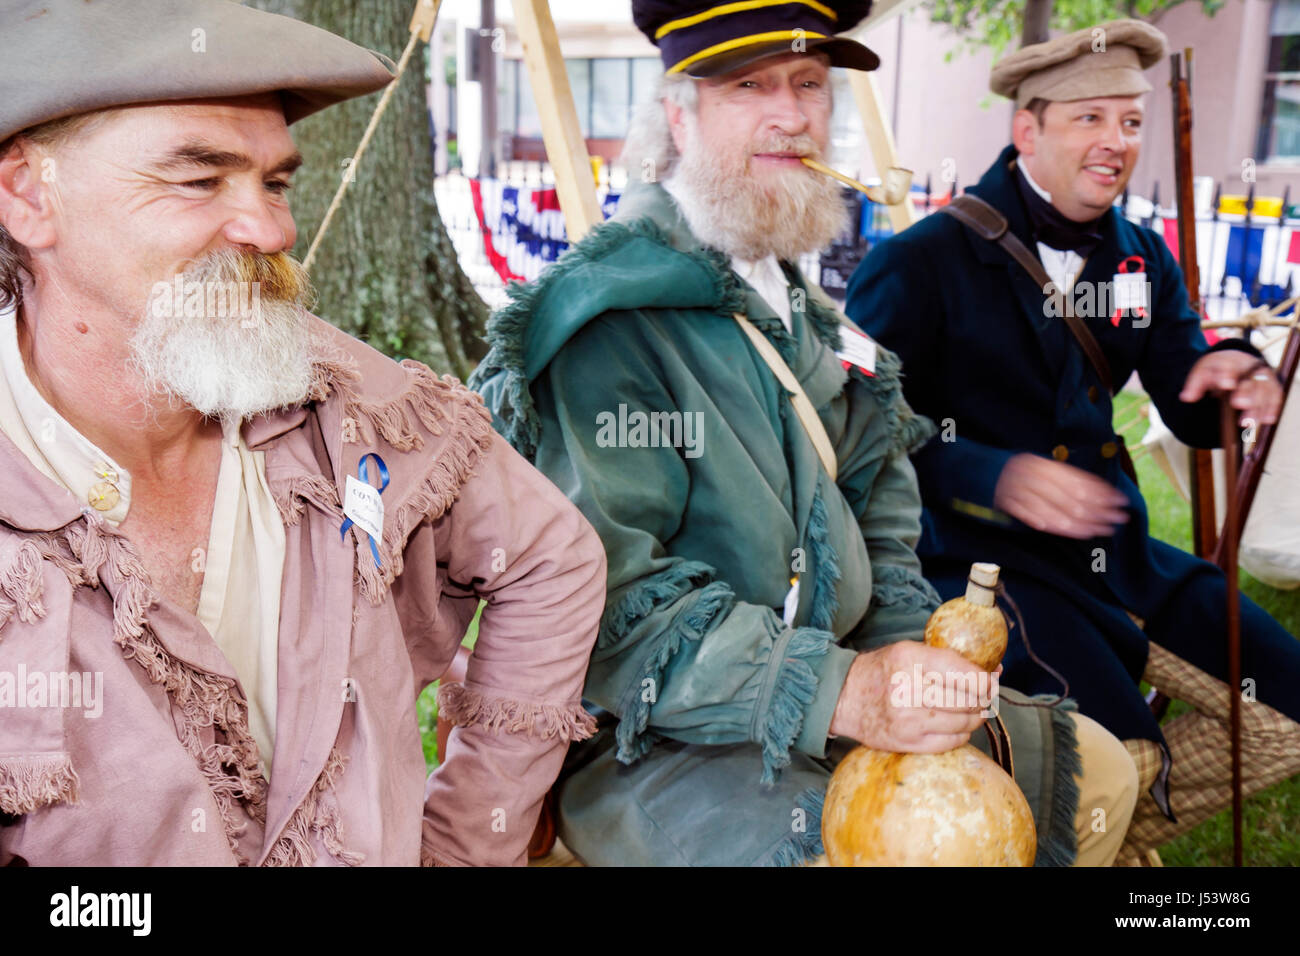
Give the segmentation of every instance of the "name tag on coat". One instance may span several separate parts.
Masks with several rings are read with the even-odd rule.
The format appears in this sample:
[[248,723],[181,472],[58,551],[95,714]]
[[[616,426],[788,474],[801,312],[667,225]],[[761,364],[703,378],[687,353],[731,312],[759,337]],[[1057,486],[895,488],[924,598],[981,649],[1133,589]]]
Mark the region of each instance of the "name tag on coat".
[[865,375],[874,376],[877,348],[876,343],[860,331],[847,325],[841,324],[842,348],[835,353],[845,368],[856,365]]
[[1143,258],[1135,255],[1126,258],[1119,264],[1119,270],[1112,278],[1113,301],[1112,324],[1118,326],[1124,312],[1131,312],[1145,319],[1149,308],[1148,291],[1148,281]]
[[375,540],[382,540],[384,517],[384,505],[378,489],[347,474],[343,514]]

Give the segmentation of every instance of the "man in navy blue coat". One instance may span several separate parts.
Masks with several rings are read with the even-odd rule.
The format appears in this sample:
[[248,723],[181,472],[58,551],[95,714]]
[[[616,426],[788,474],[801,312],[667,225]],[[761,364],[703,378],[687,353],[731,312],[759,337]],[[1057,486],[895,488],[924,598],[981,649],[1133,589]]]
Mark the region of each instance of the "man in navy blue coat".
[[[920,553],[926,575],[945,599],[963,594],[971,561],[995,561],[1023,614],[1034,653],[1064,675],[1081,709],[1126,742],[1151,795],[1140,800],[1126,849],[1131,860],[1229,803],[1226,726],[1226,582],[1217,567],[1149,537],[1144,498],[1122,468],[1121,438],[1113,431],[1111,394],[1041,287],[1008,252],[948,215],[932,215],[873,249],[849,282],[846,313],[903,360],[905,396],[913,409],[934,419],[941,432],[913,457],[926,507]],[[1280,415],[1281,391],[1276,378],[1250,346],[1236,339],[1208,347],[1188,300],[1181,271],[1160,237],[1125,220],[1114,206],[1138,159],[1146,82],[1141,71],[1164,56],[1164,35],[1138,21],[1120,21],[1020,50],[994,67],[992,89],[1017,101],[1012,142],[970,191],[997,209],[1074,305],[1104,353],[1117,388],[1135,371],[1177,438],[1197,448],[1218,445],[1220,399],[1226,394],[1244,418],[1268,424]],[[1300,770],[1300,642],[1243,596],[1244,744],[1247,793]],[[1004,680],[1031,693],[1061,692],[1060,682],[1030,658],[1017,628],[1006,657]],[[1162,731],[1138,689],[1144,675],[1165,691],[1190,700],[1198,710]]]

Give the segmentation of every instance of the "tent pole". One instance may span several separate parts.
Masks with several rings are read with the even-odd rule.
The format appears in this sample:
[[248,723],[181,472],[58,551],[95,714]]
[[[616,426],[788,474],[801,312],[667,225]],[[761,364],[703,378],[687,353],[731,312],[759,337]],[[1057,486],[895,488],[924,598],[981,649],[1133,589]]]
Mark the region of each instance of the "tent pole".
[[515,0],[513,7],[528,73],[539,115],[547,157],[555,174],[558,199],[564,216],[568,241],[575,244],[593,227],[602,221],[590,161],[574,102],[554,23],[547,0]]
[[[860,114],[864,130],[877,172],[883,184],[886,172],[891,168],[899,166],[896,147],[890,127],[885,121],[876,82],[873,73],[849,69],[849,79]],[[916,221],[917,216],[909,193],[899,204],[886,206],[894,233],[900,232]]]

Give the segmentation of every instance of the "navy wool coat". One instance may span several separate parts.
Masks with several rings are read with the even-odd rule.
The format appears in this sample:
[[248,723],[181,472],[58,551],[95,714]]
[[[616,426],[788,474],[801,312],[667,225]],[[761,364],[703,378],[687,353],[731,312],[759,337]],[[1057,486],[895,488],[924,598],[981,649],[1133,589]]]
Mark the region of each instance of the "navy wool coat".
[[[866,331],[902,358],[906,401],[938,425],[940,433],[913,456],[925,505],[919,552],[926,575],[945,599],[962,593],[972,560],[1001,564],[1008,590],[1024,612],[1033,651],[1067,677],[1081,709],[1120,737],[1165,741],[1138,690],[1151,639],[1223,680],[1227,674],[1223,575],[1213,565],[1149,537],[1146,507],[1138,488],[1121,470],[1110,396],[1061,318],[1046,307],[1043,291],[1010,255],[947,215],[933,215],[874,247],[849,282],[846,313]],[[1109,359],[1113,380],[1122,385],[1135,370],[1169,427],[1183,443],[1212,448],[1219,438],[1218,398],[1185,404],[1177,397],[1193,364],[1209,349],[1185,292],[1182,273],[1160,236],[1125,220],[1114,207],[1100,220],[1101,244],[1088,258],[1074,288],[1077,308]],[[1019,451],[1053,457],[1099,475],[1127,495],[1129,520],[1108,537],[1077,541],[1037,531],[994,509],[994,492],[1004,464]],[[1243,674],[1257,678],[1259,699],[1300,718],[1300,645],[1256,606],[1243,599]],[[1016,149],[1008,146],[971,192],[998,208],[1027,248],[1036,249],[1015,180]],[[1124,313],[1116,326],[1102,295],[1122,259],[1141,256],[1149,283],[1149,316]],[[1005,661],[1007,682],[1028,692],[1059,692],[1061,684],[1029,659],[1017,628]],[[1239,341],[1224,341],[1213,348],[1254,350]],[[1145,619],[1145,633],[1126,612]]]

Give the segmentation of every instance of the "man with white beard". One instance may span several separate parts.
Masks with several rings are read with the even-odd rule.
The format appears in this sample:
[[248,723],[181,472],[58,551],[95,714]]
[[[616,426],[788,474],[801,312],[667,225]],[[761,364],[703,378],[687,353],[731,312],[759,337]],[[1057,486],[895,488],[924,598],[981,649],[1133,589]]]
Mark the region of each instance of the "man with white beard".
[[[475,393],[413,361],[397,363],[311,315],[308,276],[290,255],[297,233],[286,195],[301,162],[287,126],[327,105],[379,90],[392,80],[391,61],[307,24],[218,0],[140,0],[127,4],[0,0],[0,391],[0,865],[522,864],[543,797],[559,771],[568,742],[591,733],[579,694],[603,599],[603,552],[589,525],[562,495],[493,433]],[[437,771],[426,773],[415,699],[451,662],[482,599],[487,599],[465,681],[441,686],[440,714],[455,725]],[[67,672],[103,678],[99,714],[30,693]],[[5,697],[15,672],[31,685]]]
[[156,282],[146,310],[129,341],[131,366],[148,392],[233,426],[258,413],[303,402],[309,388],[312,374],[311,331],[305,316],[313,293],[305,269],[287,253],[257,254],[231,249],[216,249],[177,275],[174,283]]
[[[889,752],[944,752],[968,742],[987,748],[981,712],[988,700],[958,689],[934,707],[895,699],[900,674],[940,674],[958,688],[980,686],[972,664],[953,652],[919,643],[928,615],[939,603],[914,554],[921,503],[907,454],[935,432],[901,397],[898,359],[851,329],[793,262],[828,245],[847,224],[839,188],[801,164],[801,157],[826,157],[832,107],[830,66],[873,70],[879,60],[861,44],[832,34],[856,25],[870,4],[633,2],[635,22],[660,48],[666,72],[660,95],[637,115],[623,157],[634,177],[612,221],[599,226],[491,320],[491,350],[470,383],[484,394],[499,430],[577,503],[602,537],[609,565],[608,599],[584,694],[598,712],[598,735],[570,751],[558,793],[559,835],[588,864],[754,865],[807,863],[821,854],[819,818],[828,776],[852,740]],[[1036,815],[1039,864],[1109,865],[1118,850],[1136,797],[1136,771],[1122,746],[1095,723],[1059,708],[1003,706],[1000,713],[1015,749],[1015,776]],[[611,442],[608,421],[617,412],[620,421],[696,416],[702,427],[690,452],[630,427],[624,441]]]

